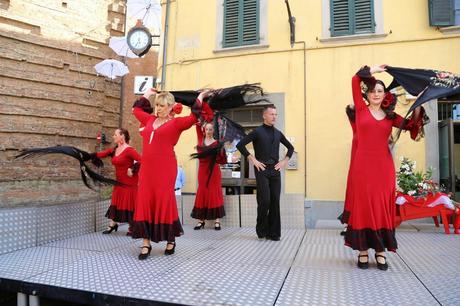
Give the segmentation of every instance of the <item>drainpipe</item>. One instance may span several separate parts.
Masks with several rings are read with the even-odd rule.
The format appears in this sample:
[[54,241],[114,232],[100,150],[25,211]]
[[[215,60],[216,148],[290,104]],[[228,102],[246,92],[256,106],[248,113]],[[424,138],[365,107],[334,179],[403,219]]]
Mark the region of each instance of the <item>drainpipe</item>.
[[[124,88],[126,83],[125,78],[125,76],[124,75],[121,79],[120,101],[119,111],[120,111],[118,127],[119,126],[120,128],[123,127],[123,109],[124,111],[123,105],[124,100],[125,88]],[[126,34],[127,20],[127,5],[125,5],[124,16],[125,16],[124,25],[124,34]],[[125,64],[126,63],[126,59],[124,56],[121,61]]]
[[169,17],[170,5],[171,1],[167,0],[166,3],[165,21],[164,30],[163,51],[162,65],[161,84],[161,90],[164,90],[165,86],[166,74],[166,66],[167,52],[167,48],[169,24]]
[[307,149],[307,137],[306,120],[307,110],[306,112],[307,107],[306,90],[306,42],[304,41],[295,41],[294,44],[302,44],[303,46],[303,92],[304,114],[304,131],[305,135],[304,140],[305,145],[304,164],[305,169],[304,174],[304,190],[305,198],[307,198],[307,153],[306,155]]
[[[307,106],[306,101],[306,41],[295,41],[295,24],[296,20],[291,11],[289,3],[289,0],[285,0],[288,16],[288,20],[290,27],[290,38],[291,48],[296,44],[303,44],[303,89],[304,111],[304,131],[305,135],[304,139],[305,145],[305,149],[307,145],[306,120],[306,110]],[[304,189],[305,199],[307,196],[307,166],[306,149],[305,151],[304,160],[304,165],[305,169],[304,174]]]

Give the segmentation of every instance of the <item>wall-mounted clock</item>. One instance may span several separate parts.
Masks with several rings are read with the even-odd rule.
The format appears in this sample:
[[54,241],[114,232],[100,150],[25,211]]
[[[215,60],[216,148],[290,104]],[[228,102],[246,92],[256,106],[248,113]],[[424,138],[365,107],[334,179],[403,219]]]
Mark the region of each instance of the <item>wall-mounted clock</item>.
[[139,56],[139,57],[147,53],[152,45],[152,36],[147,28],[143,26],[139,19],[136,25],[130,29],[127,35],[127,41],[128,45],[132,52]]

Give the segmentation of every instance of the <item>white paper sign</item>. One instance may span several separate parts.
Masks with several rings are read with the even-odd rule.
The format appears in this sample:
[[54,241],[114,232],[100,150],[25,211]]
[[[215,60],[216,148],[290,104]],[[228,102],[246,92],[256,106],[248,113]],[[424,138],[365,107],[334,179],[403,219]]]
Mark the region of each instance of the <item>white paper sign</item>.
[[135,76],[134,83],[134,94],[143,94],[150,88],[154,87],[154,84],[155,80],[153,76]]

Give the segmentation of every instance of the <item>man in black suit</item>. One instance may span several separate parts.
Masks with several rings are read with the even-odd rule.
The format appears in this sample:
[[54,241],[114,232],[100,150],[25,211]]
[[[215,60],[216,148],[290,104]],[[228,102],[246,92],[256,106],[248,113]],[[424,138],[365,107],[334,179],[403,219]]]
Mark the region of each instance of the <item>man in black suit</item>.
[[[280,240],[281,235],[280,214],[279,203],[280,199],[281,183],[280,170],[286,166],[294,151],[294,147],[279,130],[274,127],[276,122],[277,114],[275,105],[267,105],[263,111],[263,124],[252,131],[244,138],[237,145],[238,150],[254,164],[257,187],[257,204],[258,202],[256,231],[259,239],[266,238],[276,241]],[[279,148],[281,142],[288,150],[286,155],[280,162],[279,157]],[[252,141],[254,148],[255,156],[249,153],[245,146]]]

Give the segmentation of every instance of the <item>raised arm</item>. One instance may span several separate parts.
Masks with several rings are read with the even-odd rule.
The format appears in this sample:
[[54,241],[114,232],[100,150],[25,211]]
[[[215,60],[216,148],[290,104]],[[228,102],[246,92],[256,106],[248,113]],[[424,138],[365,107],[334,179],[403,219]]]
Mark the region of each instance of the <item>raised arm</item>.
[[153,116],[143,110],[142,104],[146,104],[147,102],[150,106],[150,102],[146,98],[142,97],[134,103],[132,111],[133,114],[140,123],[145,126],[148,122]]
[[178,128],[178,129],[182,130],[186,130],[190,128],[193,124],[197,123],[197,116],[192,112],[187,116],[174,118],[174,122]]
[[380,66],[375,66],[371,68],[367,66],[362,67],[352,78],[352,88],[353,100],[356,110],[359,111],[363,109],[367,106],[362,95],[361,88],[361,80],[368,86],[375,84],[375,79],[372,74],[381,72],[385,71],[386,65],[378,65]]
[[201,92],[200,92],[193,106],[192,107],[192,111],[190,115],[188,116],[176,118],[176,123],[181,130],[185,130],[189,128],[198,121],[198,117],[201,112],[202,112],[203,104],[204,99],[211,95],[212,92],[210,90],[206,90]]
[[200,124],[198,122],[196,125],[197,141],[197,145],[201,146],[202,144],[203,146],[203,139],[204,137],[202,129]]
[[149,99],[150,97],[155,95],[157,91],[153,88],[149,88],[142,97],[135,101],[133,107],[133,113],[136,118],[141,124],[145,126],[147,123],[152,117],[151,113],[153,112],[153,108],[151,106]]

